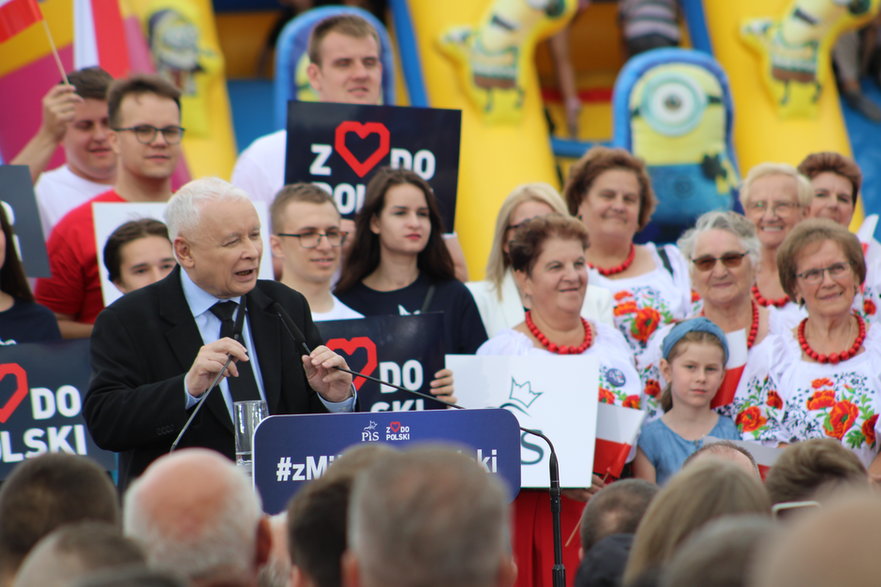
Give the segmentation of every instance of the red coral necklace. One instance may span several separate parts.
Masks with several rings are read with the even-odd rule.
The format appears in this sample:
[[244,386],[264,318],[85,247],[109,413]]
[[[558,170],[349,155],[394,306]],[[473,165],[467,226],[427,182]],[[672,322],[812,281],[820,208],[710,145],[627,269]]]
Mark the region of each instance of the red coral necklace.
[[820,363],[829,363],[836,364],[841,361],[845,361],[855,356],[859,351],[866,337],[866,327],[865,322],[857,313],[852,314],[856,319],[858,323],[858,335],[849,349],[828,355],[824,354],[820,354],[811,348],[805,337],[805,328],[808,318],[803,319],[798,326],[797,337],[799,343],[802,349],[807,356]]
[[614,275],[622,272],[628,269],[632,264],[635,258],[635,245],[631,243],[628,254],[624,261],[619,265],[607,268],[600,268],[590,263],[588,263],[590,267],[596,269],[601,275],[606,276]]
[[751,291],[754,298],[758,304],[764,307],[772,306],[780,308],[786,305],[791,299],[786,295],[776,299],[769,299],[764,297],[760,292],[757,285],[753,284]]
[[532,319],[531,311],[527,311],[525,315],[525,322],[528,329],[539,342],[548,350],[553,353],[560,354],[581,354],[589,348],[593,341],[592,329],[587,321],[582,317],[580,318],[584,329],[584,338],[581,345],[578,346],[560,345],[550,342],[546,335],[542,333]]
[[[751,322],[746,343],[747,349],[751,349],[757,337],[759,326],[759,310],[756,301],[752,300],[751,303],[751,307],[752,313]],[[704,311],[702,308],[700,316],[706,316]]]

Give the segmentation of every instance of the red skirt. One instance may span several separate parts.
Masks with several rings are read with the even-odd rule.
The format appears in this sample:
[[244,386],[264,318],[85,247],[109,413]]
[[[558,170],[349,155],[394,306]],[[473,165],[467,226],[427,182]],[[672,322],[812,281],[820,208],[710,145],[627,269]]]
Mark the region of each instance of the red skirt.
[[[549,492],[545,489],[522,489],[513,503],[514,529],[513,541],[515,558],[518,568],[516,587],[552,587],[552,572],[554,564],[553,525],[551,513]],[[566,542],[578,526],[585,503],[573,500],[563,496],[561,500],[561,532],[563,544],[563,561],[566,571],[566,585],[572,587],[579,564],[580,534],[578,531],[566,547]]]

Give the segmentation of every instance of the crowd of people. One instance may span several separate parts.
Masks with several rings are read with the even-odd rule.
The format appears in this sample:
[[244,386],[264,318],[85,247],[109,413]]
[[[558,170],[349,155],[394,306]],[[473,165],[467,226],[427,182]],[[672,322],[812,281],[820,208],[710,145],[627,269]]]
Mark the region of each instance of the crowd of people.
[[[43,127],[15,161],[32,167],[53,275],[37,280],[33,296],[14,250],[12,230],[1,208],[0,338],[3,344],[90,337],[93,374],[82,413],[97,445],[120,453],[118,488],[126,493],[122,528],[135,544],[113,538],[119,514],[113,511],[102,527],[88,524],[24,544],[22,535],[5,538],[18,549],[0,553],[1,573],[13,584],[71,584],[72,568],[119,566],[149,582],[246,585],[272,574],[300,585],[549,585],[553,558],[549,499],[544,491],[522,490],[513,505],[515,524],[509,526],[505,492],[472,462],[439,449],[381,453],[353,463],[351,471],[316,481],[293,500],[286,520],[289,560],[249,485],[233,467],[232,404],[243,399],[264,399],[271,414],[358,411],[358,397],[344,359],[323,345],[315,321],[436,312],[443,314],[443,354],[594,357],[599,367],[598,401],[647,413],[631,459],[630,482],[594,475],[591,487],[567,488],[562,501],[563,529],[581,528],[582,546],[570,541],[562,552],[568,572],[593,585],[615,560],[614,578],[634,585],[689,584],[683,577],[710,567],[745,580],[755,558],[758,584],[827,584],[787,577],[797,534],[769,522],[773,504],[779,518],[791,509],[820,509],[804,514],[804,526],[830,524],[818,503],[833,503],[846,487],[865,491],[881,471],[878,440],[881,381],[873,359],[881,350],[877,320],[881,281],[879,244],[848,232],[862,181],[855,162],[837,153],[810,153],[799,166],[766,162],[749,170],[740,193],[742,211],[707,212],[674,244],[637,242],[658,201],[644,162],[622,149],[593,147],[574,165],[561,193],[541,182],[515,187],[500,206],[485,281],[464,283],[459,243],[443,222],[432,186],[412,170],[380,168],[369,181],[363,206],[353,221],[342,218],[331,195],[311,184],[282,185],[283,135],[264,136],[244,152],[231,182],[201,177],[172,192],[182,136],[180,91],[161,77],[141,74],[114,81],[94,67],[70,75],[72,85],[51,89],[44,99]],[[379,43],[375,30],[357,16],[336,16],[318,24],[310,40],[310,81],[323,101],[375,104],[381,101]],[[98,257],[92,203],[166,202],[164,221],[138,218],[116,228]],[[785,449],[763,488],[749,451],[724,440],[756,442]],[[454,373],[443,368],[431,375],[430,391],[441,401],[456,403]],[[0,538],[16,530],[6,516],[4,499],[28,500],[11,478],[0,490]],[[194,408],[204,400],[207,410],[182,437],[181,452],[164,457]],[[699,538],[722,553],[730,545],[739,564],[719,565],[692,542]],[[124,297],[104,308],[99,275],[100,263]],[[267,228],[277,280],[257,279]],[[64,168],[46,172],[47,154],[60,144],[68,157]],[[270,225],[262,228],[253,201],[269,203]],[[246,179],[263,178],[269,192],[250,193]],[[829,507],[855,523],[860,515],[845,505]],[[881,515],[881,506],[857,499],[867,516]],[[301,334],[283,332],[281,314],[291,317]],[[605,510],[630,509],[627,526]],[[22,478],[43,459],[36,459],[15,469]],[[225,330],[235,316],[241,326],[237,338]],[[731,533],[754,537],[734,544]],[[216,377],[219,393],[207,394]]]
[[[160,457],[123,493],[122,506],[107,473],[83,456],[64,454],[41,455],[18,466],[0,490],[0,585],[16,587],[185,587],[335,587],[391,587],[459,585],[473,587],[551,584],[551,567],[542,569],[543,581],[527,577],[511,549],[512,518],[507,489],[478,463],[453,447],[423,445],[400,450],[381,444],[364,444],[345,450],[321,477],[301,487],[282,512],[270,518],[261,511],[261,502],[243,471],[214,451],[193,447]],[[567,571],[567,585],[592,586],[824,587],[873,585],[880,569],[876,553],[881,543],[873,523],[881,520],[881,501],[872,489],[866,469],[855,455],[831,439],[813,439],[787,447],[762,482],[757,464],[742,446],[726,440],[707,445],[691,455],[663,487],[642,479],[623,479],[597,491],[576,518],[573,534],[579,561]]]

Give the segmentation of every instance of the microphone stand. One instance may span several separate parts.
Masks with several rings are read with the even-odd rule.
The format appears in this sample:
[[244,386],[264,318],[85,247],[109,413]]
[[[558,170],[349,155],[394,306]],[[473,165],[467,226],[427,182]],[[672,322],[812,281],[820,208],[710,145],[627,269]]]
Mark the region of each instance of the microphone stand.
[[[549,438],[541,432],[536,430],[518,426],[521,431],[538,437],[545,441],[550,449],[549,466],[549,472],[550,486],[549,490],[553,529],[554,555],[554,565],[552,569],[552,587],[566,587],[566,573],[562,558],[561,505],[561,493],[558,458],[553,444]],[[300,344],[307,355],[312,354],[302,333],[284,309],[279,302],[275,302],[272,306],[292,340]],[[393,384],[371,376],[341,367],[333,367],[337,370],[378,383],[415,396],[436,401],[443,401],[434,396]],[[463,410],[468,408],[457,404],[444,402],[447,406]]]

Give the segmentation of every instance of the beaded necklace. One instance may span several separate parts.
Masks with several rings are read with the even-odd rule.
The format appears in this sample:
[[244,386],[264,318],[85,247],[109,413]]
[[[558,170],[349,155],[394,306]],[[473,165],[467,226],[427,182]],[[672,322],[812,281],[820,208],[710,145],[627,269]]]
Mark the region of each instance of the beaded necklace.
[[548,350],[553,353],[560,354],[581,354],[589,348],[593,341],[592,329],[587,321],[582,317],[580,317],[584,330],[584,338],[581,345],[578,346],[560,345],[550,342],[546,335],[542,333],[532,319],[531,311],[527,311],[525,315],[525,324],[534,337]]
[[635,245],[631,243],[628,254],[624,261],[619,265],[608,268],[599,268],[592,264],[588,263],[590,267],[596,269],[601,275],[606,276],[614,275],[622,272],[628,269],[632,264],[635,258]]
[[772,306],[780,308],[789,303],[790,299],[787,295],[777,299],[769,299],[764,297],[760,292],[757,285],[753,285],[751,290],[754,298],[758,304],[764,307]]
[[829,363],[836,364],[854,357],[859,351],[866,337],[866,330],[865,321],[857,314],[853,314],[858,323],[858,335],[849,349],[837,353],[833,353],[829,355],[817,353],[808,343],[805,336],[805,328],[808,318],[803,319],[798,326],[797,335],[798,341],[802,349],[807,356],[820,363]]

